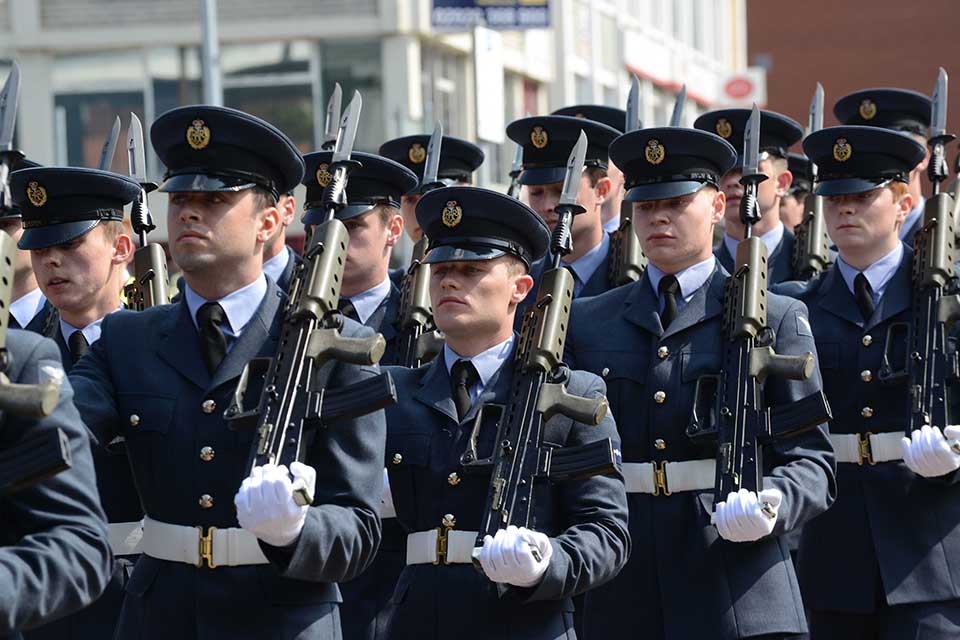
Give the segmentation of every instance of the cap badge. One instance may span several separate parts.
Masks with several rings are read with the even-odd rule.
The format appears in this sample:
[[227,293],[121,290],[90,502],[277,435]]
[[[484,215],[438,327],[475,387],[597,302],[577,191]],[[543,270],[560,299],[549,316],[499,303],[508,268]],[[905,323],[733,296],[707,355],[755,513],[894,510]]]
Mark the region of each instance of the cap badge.
[[35,207],[42,207],[47,201],[47,193],[44,187],[34,180],[28,183],[26,191],[27,196],[31,204]]
[[413,143],[408,151],[408,157],[411,162],[415,164],[419,164],[424,162],[426,158],[426,151],[422,144],[418,143]]
[[530,136],[531,141],[534,147],[541,150],[547,146],[549,139],[547,132],[540,126],[535,126],[532,130]]
[[877,113],[877,105],[871,99],[863,99],[859,106],[859,115],[865,120],[870,120],[874,118]]
[[332,174],[329,171],[329,165],[326,163],[320,163],[316,172],[316,179],[318,184],[322,187],[327,187],[332,178]]
[[211,132],[209,128],[202,119],[194,119],[186,132],[186,139],[191,148],[197,150],[201,150],[208,146],[211,138]]
[[833,156],[836,161],[841,162],[847,162],[852,156],[852,147],[845,138],[842,137],[837,139],[833,148]]
[[657,165],[663,161],[665,157],[665,149],[657,139],[652,139],[647,142],[645,149],[645,158],[650,164]]
[[716,133],[725,139],[729,138],[732,134],[732,125],[727,119],[723,118],[719,118],[716,123],[715,127]]
[[446,203],[442,213],[442,221],[445,226],[452,228],[459,224],[462,219],[463,212],[462,209],[454,199]]

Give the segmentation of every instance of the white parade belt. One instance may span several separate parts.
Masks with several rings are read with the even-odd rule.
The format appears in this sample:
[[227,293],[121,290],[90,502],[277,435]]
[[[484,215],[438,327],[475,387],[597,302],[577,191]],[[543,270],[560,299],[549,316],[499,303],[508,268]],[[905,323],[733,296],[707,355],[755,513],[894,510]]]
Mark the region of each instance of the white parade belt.
[[124,556],[137,554],[141,552],[140,545],[143,533],[141,520],[136,522],[108,523],[108,538],[110,546],[115,556]]
[[463,564],[472,563],[472,554],[479,532],[437,528],[431,530],[412,533],[407,535],[406,564]]
[[674,493],[713,489],[715,485],[716,461],[712,459],[673,462],[666,461],[658,463],[622,463],[622,469],[627,493],[638,493],[668,496]]
[[191,564],[201,568],[205,562],[210,569],[220,566],[235,566],[268,564],[269,562],[260,549],[257,538],[251,532],[238,528],[219,529],[215,527],[209,527],[204,535],[202,527],[168,524],[145,517],[140,550],[148,556],[163,560]]
[[842,463],[855,463],[862,466],[865,462],[871,465],[883,462],[902,460],[903,456],[901,441],[905,436],[905,432],[896,432],[873,434],[868,432],[864,434],[835,434],[831,433],[829,437],[835,453],[836,461]]

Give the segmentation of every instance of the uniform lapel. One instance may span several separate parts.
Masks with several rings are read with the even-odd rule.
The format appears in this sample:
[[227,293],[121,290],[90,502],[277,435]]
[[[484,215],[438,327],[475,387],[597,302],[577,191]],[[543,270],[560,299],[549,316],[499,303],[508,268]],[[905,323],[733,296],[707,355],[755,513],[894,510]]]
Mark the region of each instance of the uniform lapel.
[[677,317],[664,332],[661,339],[674,335],[721,313],[724,295],[724,291],[728,275],[722,267],[717,267],[706,283],[698,289],[691,299],[683,306]]
[[773,284],[793,279],[792,266],[793,248],[795,239],[792,233],[788,230],[784,229],[783,237],[774,251],[768,258],[769,271],[768,276],[768,283]]
[[286,249],[289,253],[289,257],[285,269],[281,274],[277,284],[281,291],[285,292],[289,292],[290,287],[296,269],[302,262],[302,258],[287,246]]
[[653,292],[648,274],[646,270],[640,280],[626,286],[632,287],[625,301],[625,308],[622,316],[627,320],[654,335],[661,336],[663,332],[658,311],[659,301]]
[[858,326],[863,326],[863,320],[854,298],[842,276],[836,263],[829,268],[824,284],[820,289],[818,302],[819,306],[836,316]]
[[442,353],[433,360],[421,380],[420,387],[414,394],[415,399],[449,418],[454,422],[458,422],[456,408],[451,393],[450,379],[447,371],[444,357]]
[[365,325],[380,333],[388,343],[395,337],[396,333],[395,323],[397,319],[400,299],[400,291],[391,281],[390,291],[387,297],[384,298],[368,319]]
[[586,297],[600,295],[609,289],[609,267],[610,253],[608,244],[608,250],[603,260],[598,266],[582,289],[578,297]]
[[212,390],[229,381],[240,376],[244,368],[250,360],[260,355],[273,356],[272,345],[266,344],[275,320],[280,320],[277,316],[283,294],[275,283],[271,283],[257,310],[243,330],[240,337],[231,348],[222,362],[215,372],[208,388]]
[[182,375],[200,388],[206,387],[210,377],[201,356],[198,331],[193,322],[184,296],[181,296],[179,302],[172,306],[160,329],[161,338],[158,345],[158,355]]
[[865,326],[865,330],[869,330],[910,307],[912,303],[912,265],[914,253],[909,247],[905,247],[903,257],[900,264],[888,284],[871,317]]
[[32,318],[24,329],[39,334],[43,334],[46,323],[49,316],[52,311],[52,306],[48,299],[46,300],[43,306],[37,314]]
[[733,273],[734,267],[734,258],[727,249],[725,241],[722,238],[720,242],[714,250],[714,255],[726,272],[729,274]]

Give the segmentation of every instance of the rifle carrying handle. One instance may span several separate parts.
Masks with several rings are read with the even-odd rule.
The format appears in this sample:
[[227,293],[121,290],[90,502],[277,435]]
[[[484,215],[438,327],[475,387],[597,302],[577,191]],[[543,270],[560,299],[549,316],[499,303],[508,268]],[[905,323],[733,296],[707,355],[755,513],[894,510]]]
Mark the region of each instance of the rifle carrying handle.
[[590,398],[569,394],[562,383],[547,383],[542,386],[537,409],[542,413],[544,421],[547,421],[556,414],[561,414],[575,421],[594,426],[599,425],[607,413],[609,406],[606,397]]
[[807,380],[812,376],[816,366],[815,356],[810,352],[797,356],[776,354],[770,346],[751,350],[751,372],[762,383],[769,376],[791,380]]
[[0,386],[0,410],[20,416],[38,418],[45,417],[51,415],[57,404],[59,397],[59,387],[56,383],[32,384],[16,384],[7,382],[4,375],[3,382]]
[[307,353],[309,357],[313,358],[320,364],[330,359],[357,365],[370,365],[378,363],[386,348],[386,342],[381,334],[362,338],[343,337],[337,329],[317,329],[310,335]]

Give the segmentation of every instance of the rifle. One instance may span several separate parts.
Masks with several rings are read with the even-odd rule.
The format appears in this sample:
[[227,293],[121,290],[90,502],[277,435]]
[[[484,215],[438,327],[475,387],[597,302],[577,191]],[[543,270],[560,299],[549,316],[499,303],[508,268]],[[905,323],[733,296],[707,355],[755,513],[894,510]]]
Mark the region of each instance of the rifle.
[[510,173],[511,182],[506,194],[516,199],[520,199],[521,186],[519,182],[519,177],[522,171],[522,166],[523,148],[521,144],[515,143],[515,150]]
[[[613,288],[639,280],[646,265],[646,260],[632,224],[633,210],[632,202],[624,200],[621,204],[620,225],[617,230],[611,234],[609,270],[608,278]],[[640,118],[640,86],[638,77],[633,75],[629,92],[626,111],[625,134],[643,127]],[[679,116],[675,105],[674,114]]]
[[[804,203],[804,216],[802,221],[793,228],[795,239],[792,256],[794,273],[801,279],[810,280],[830,265],[830,242],[824,219],[822,197],[815,195],[812,188]],[[822,129],[824,96],[822,85],[818,83],[810,105],[807,135]],[[811,183],[815,186],[817,178],[817,166],[811,162]]]
[[[7,373],[13,364],[5,345],[8,326],[9,306],[14,279],[15,245],[9,234],[0,231],[0,339],[0,412],[31,418],[50,416],[59,400],[59,382],[52,382],[30,385],[10,383]],[[0,451],[0,495],[7,495],[48,478],[70,467],[72,463],[68,438],[61,429],[38,436],[28,435]],[[6,211],[14,207],[9,188],[9,172],[24,159],[24,154],[12,146],[20,84],[19,66],[15,62],[0,94],[0,211]]]
[[[915,251],[912,266],[913,296],[912,323],[894,323],[888,330],[879,378],[883,383],[907,379],[909,387],[907,435],[927,424],[943,428],[951,423],[948,388],[958,377],[958,354],[947,342],[953,327],[960,318],[960,287],[953,269],[954,223],[954,201],[949,193],[940,191],[940,185],[947,177],[945,146],[956,137],[946,132],[947,94],[947,75],[941,67],[933,95],[930,134],[931,158],[927,169],[934,193],[925,203],[923,225],[914,238]],[[909,356],[903,359],[902,366],[895,368],[897,345],[903,344],[905,337]],[[954,440],[949,443],[954,452],[960,453],[960,443]]]
[[[359,165],[351,156],[358,126],[361,101],[360,94],[356,92],[342,119],[329,171],[332,177],[324,192],[322,203],[327,218],[311,234],[304,251],[304,260],[295,273],[288,302],[285,308],[278,350],[273,358],[254,358],[244,369],[233,398],[223,415],[234,429],[255,426],[254,440],[247,469],[267,464],[288,465],[302,458],[302,445],[304,428],[367,414],[396,402],[396,393],[391,376],[387,373],[337,389],[328,389],[320,369],[331,361],[362,365],[376,364],[384,352],[385,340],[380,334],[366,338],[350,338],[342,336],[343,317],[337,309],[349,241],[346,226],[334,215],[347,204],[345,189],[350,171]],[[245,400],[250,380],[262,377],[263,383],[257,407],[245,411]],[[313,495],[297,480],[294,490],[294,500],[302,506],[313,503]]]
[[[701,377],[695,384],[694,410],[687,428],[687,437],[702,441],[716,440],[717,451],[715,504],[725,500],[729,494],[742,488],[759,493],[763,486],[762,446],[777,439],[794,435],[810,429],[830,419],[830,410],[823,392],[817,391],[798,401],[770,409],[764,400],[763,386],[767,378],[772,376],[795,380],[808,380],[815,370],[815,356],[809,352],[799,356],[778,355],[773,351],[774,334],[766,319],[767,272],[766,248],[760,238],[751,235],[752,225],[761,220],[757,200],[757,185],[768,177],[758,171],[760,114],[755,104],[745,131],[743,176],[744,194],[741,201],[740,216],[745,226],[745,239],[737,245],[736,267],[726,284],[722,315],[723,361],[720,373]],[[774,516],[767,506],[763,511],[770,517]]]
[[115,115],[115,119],[110,132],[103,145],[97,169],[104,171],[110,171],[118,142],[121,123],[119,117]]
[[609,438],[578,447],[556,448],[542,446],[543,424],[557,413],[588,425],[599,425],[609,408],[606,398],[589,398],[570,395],[566,390],[570,370],[561,361],[573,294],[573,277],[561,262],[562,257],[572,251],[571,227],[573,215],[586,211],[575,202],[587,146],[586,134],[582,133],[568,161],[562,194],[557,209],[559,219],[551,239],[551,268],[543,274],[536,303],[525,314],[515,358],[514,387],[509,405],[502,407],[491,405],[500,415],[494,449],[488,458],[480,458],[478,443],[485,405],[478,413],[461,462],[466,470],[493,469],[474,555],[475,563],[484,537],[510,525],[533,528],[534,488],[539,478],[557,481],[613,473],[620,469],[617,454]]
[[[432,309],[429,291],[429,266],[423,262],[428,249],[428,239],[424,236],[414,245],[411,263],[401,285],[401,297],[397,322],[397,363],[405,367],[418,367],[425,362],[431,361],[440,351],[443,345],[443,339],[433,322]],[[419,190],[421,195],[442,185],[437,178],[442,142],[442,125],[438,122],[428,144],[424,173]]]
[[167,290],[168,280],[166,258],[162,245],[147,242],[147,234],[156,228],[148,206],[148,193],[156,189],[157,185],[146,180],[145,154],[142,126],[138,117],[132,112],[127,141],[129,175],[142,186],[138,197],[132,204],[130,215],[132,229],[138,236],[140,247],[134,254],[134,279],[123,288],[128,308],[141,311],[151,307],[170,302]]

